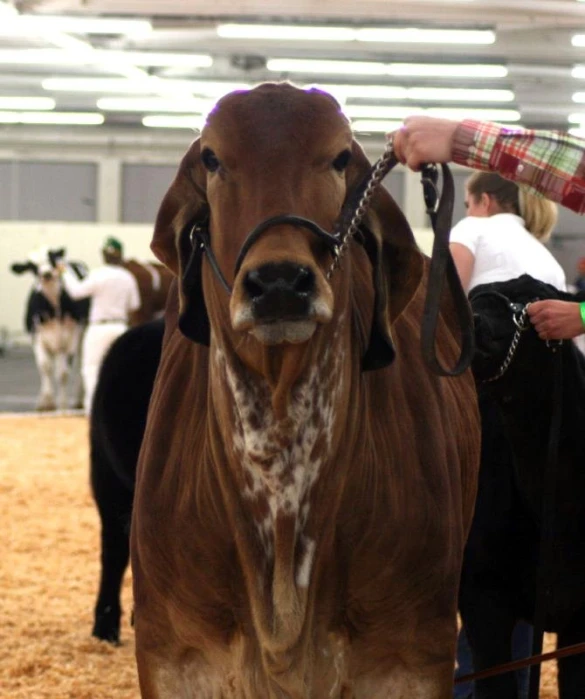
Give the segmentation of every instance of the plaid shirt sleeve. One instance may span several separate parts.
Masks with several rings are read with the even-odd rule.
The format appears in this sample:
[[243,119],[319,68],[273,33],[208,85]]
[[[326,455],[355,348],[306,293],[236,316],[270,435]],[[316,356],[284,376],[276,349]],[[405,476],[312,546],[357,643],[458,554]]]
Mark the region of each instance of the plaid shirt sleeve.
[[475,169],[493,171],[581,214],[585,212],[585,141],[559,131],[544,131],[508,128],[488,122],[464,120],[458,127],[455,133],[453,149],[453,161]]

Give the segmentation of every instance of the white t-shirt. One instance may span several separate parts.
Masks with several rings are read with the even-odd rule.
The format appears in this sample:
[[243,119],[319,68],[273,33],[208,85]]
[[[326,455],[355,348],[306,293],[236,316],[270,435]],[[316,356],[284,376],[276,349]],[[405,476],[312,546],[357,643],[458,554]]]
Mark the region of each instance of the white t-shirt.
[[527,274],[560,290],[566,290],[566,279],[563,269],[546,247],[527,231],[522,218],[511,213],[502,213],[487,217],[476,217],[468,216],[455,225],[451,231],[450,242],[462,244],[471,251],[475,259],[468,291],[480,284],[509,280]]
[[141,306],[141,301],[137,282],[134,276],[126,269],[117,265],[105,265],[91,271],[85,279],[80,280],[69,270],[64,271],[62,278],[66,290],[73,299],[91,298],[89,321],[91,323],[110,321],[128,322],[130,312],[137,310]]

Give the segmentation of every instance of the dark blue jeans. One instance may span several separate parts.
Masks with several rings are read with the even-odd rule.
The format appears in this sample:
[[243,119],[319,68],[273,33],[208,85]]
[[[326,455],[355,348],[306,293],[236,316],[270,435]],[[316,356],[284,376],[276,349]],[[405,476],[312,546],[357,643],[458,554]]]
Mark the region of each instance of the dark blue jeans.
[[[521,621],[516,624],[512,638],[512,660],[530,657],[532,648],[533,627],[529,624]],[[455,678],[474,672],[472,656],[463,627],[459,634],[457,644],[457,668],[455,672]],[[519,699],[528,699],[529,679],[529,668],[516,671],[518,685]],[[454,686],[454,699],[473,699],[473,682]]]

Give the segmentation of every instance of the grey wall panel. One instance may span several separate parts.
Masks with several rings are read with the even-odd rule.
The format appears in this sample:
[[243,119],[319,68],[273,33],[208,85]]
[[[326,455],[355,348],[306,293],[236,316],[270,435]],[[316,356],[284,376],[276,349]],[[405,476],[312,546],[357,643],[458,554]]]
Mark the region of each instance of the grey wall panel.
[[561,235],[570,234],[581,236],[585,242],[585,217],[576,213],[571,210],[561,206],[560,205],[558,211],[559,215],[555,231]]
[[96,220],[96,197],[97,165],[93,163],[65,163],[41,161],[22,161],[17,163],[17,173],[18,201],[16,219],[21,220],[48,221],[78,221],[91,222]]
[[13,161],[0,161],[0,220],[9,220],[14,219],[17,196],[14,178],[15,164]]
[[165,194],[177,171],[177,166],[173,166],[150,164],[124,164],[122,172],[122,204],[121,208],[122,214],[122,222],[129,223],[154,223],[159,206]]

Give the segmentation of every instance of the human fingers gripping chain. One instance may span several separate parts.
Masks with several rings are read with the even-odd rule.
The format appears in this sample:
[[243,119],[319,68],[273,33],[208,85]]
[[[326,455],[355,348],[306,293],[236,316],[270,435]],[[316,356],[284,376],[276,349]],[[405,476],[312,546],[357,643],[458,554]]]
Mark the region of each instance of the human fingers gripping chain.
[[412,116],[406,118],[403,127],[387,136],[393,138],[393,145],[398,160],[417,172],[424,162],[449,162],[452,158],[452,148],[454,135],[458,122],[426,116]]
[[541,339],[570,339],[585,333],[585,302],[580,303],[550,299],[531,303],[528,309],[530,319]]

